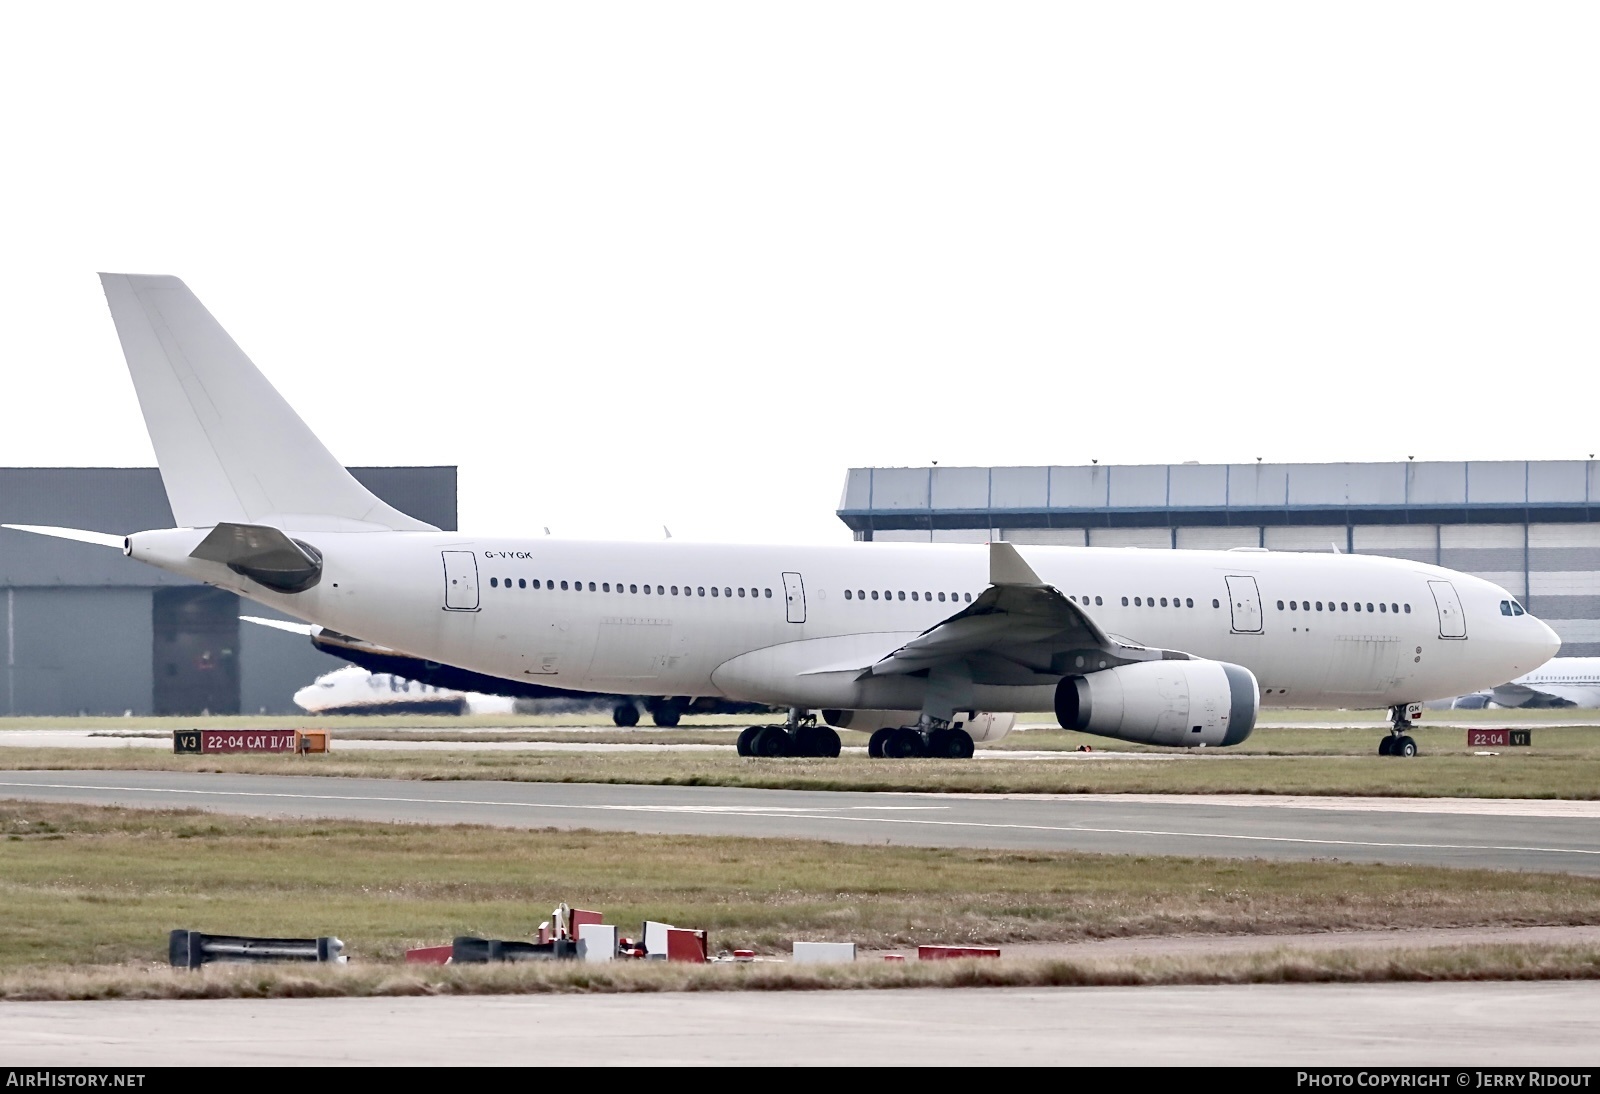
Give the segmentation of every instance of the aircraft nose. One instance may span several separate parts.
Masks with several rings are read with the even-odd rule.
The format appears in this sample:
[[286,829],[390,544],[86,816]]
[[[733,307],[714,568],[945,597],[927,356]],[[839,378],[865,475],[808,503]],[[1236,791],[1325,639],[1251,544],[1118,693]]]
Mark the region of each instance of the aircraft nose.
[[1556,655],[1560,648],[1561,642],[1560,636],[1547,624],[1541,620],[1535,619],[1536,628],[1535,636],[1532,640],[1535,650],[1535,655],[1538,659],[1537,663],[1541,665]]

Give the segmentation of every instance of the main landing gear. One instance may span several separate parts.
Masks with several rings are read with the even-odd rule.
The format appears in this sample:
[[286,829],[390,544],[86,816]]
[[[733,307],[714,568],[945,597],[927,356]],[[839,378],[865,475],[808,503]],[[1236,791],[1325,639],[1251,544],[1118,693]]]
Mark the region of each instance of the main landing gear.
[[941,758],[964,759],[973,757],[975,746],[972,737],[963,729],[934,725],[920,725],[879,729],[870,736],[868,747],[869,755],[875,758]]
[[840,754],[841,743],[837,732],[827,725],[818,723],[814,715],[792,707],[786,724],[750,726],[741,732],[737,740],[736,749],[739,756],[776,757],[809,757],[834,758]]
[[1397,705],[1390,708],[1391,724],[1390,734],[1380,740],[1378,751],[1380,756],[1414,757],[1418,751],[1416,743],[1406,732],[1415,717],[1420,715],[1421,704]]

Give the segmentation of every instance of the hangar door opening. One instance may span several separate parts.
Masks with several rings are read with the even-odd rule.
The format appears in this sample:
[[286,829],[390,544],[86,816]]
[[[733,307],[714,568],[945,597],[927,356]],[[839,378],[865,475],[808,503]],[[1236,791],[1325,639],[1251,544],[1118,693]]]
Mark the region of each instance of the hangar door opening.
[[155,715],[236,714],[240,712],[239,632],[238,599],[231,593],[207,587],[155,588],[152,597],[153,644],[153,684],[152,705]]

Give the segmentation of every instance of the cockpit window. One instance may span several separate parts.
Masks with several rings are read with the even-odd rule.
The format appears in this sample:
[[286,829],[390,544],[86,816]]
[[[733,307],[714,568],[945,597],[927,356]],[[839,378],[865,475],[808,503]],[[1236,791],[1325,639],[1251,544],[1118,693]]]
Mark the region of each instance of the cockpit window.
[[1525,610],[1518,601],[1512,600],[1511,604],[1513,615],[1518,616],[1526,615]]
[[1503,616],[1512,616],[1513,614],[1510,600],[1502,600],[1499,604],[1500,611]]

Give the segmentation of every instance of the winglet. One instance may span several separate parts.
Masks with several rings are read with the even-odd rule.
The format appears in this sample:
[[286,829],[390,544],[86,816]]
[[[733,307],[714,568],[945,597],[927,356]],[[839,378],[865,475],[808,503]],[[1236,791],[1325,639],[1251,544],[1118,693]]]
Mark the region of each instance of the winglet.
[[1020,555],[1012,544],[1000,541],[990,542],[990,583],[996,585],[1041,586],[1045,584]]

